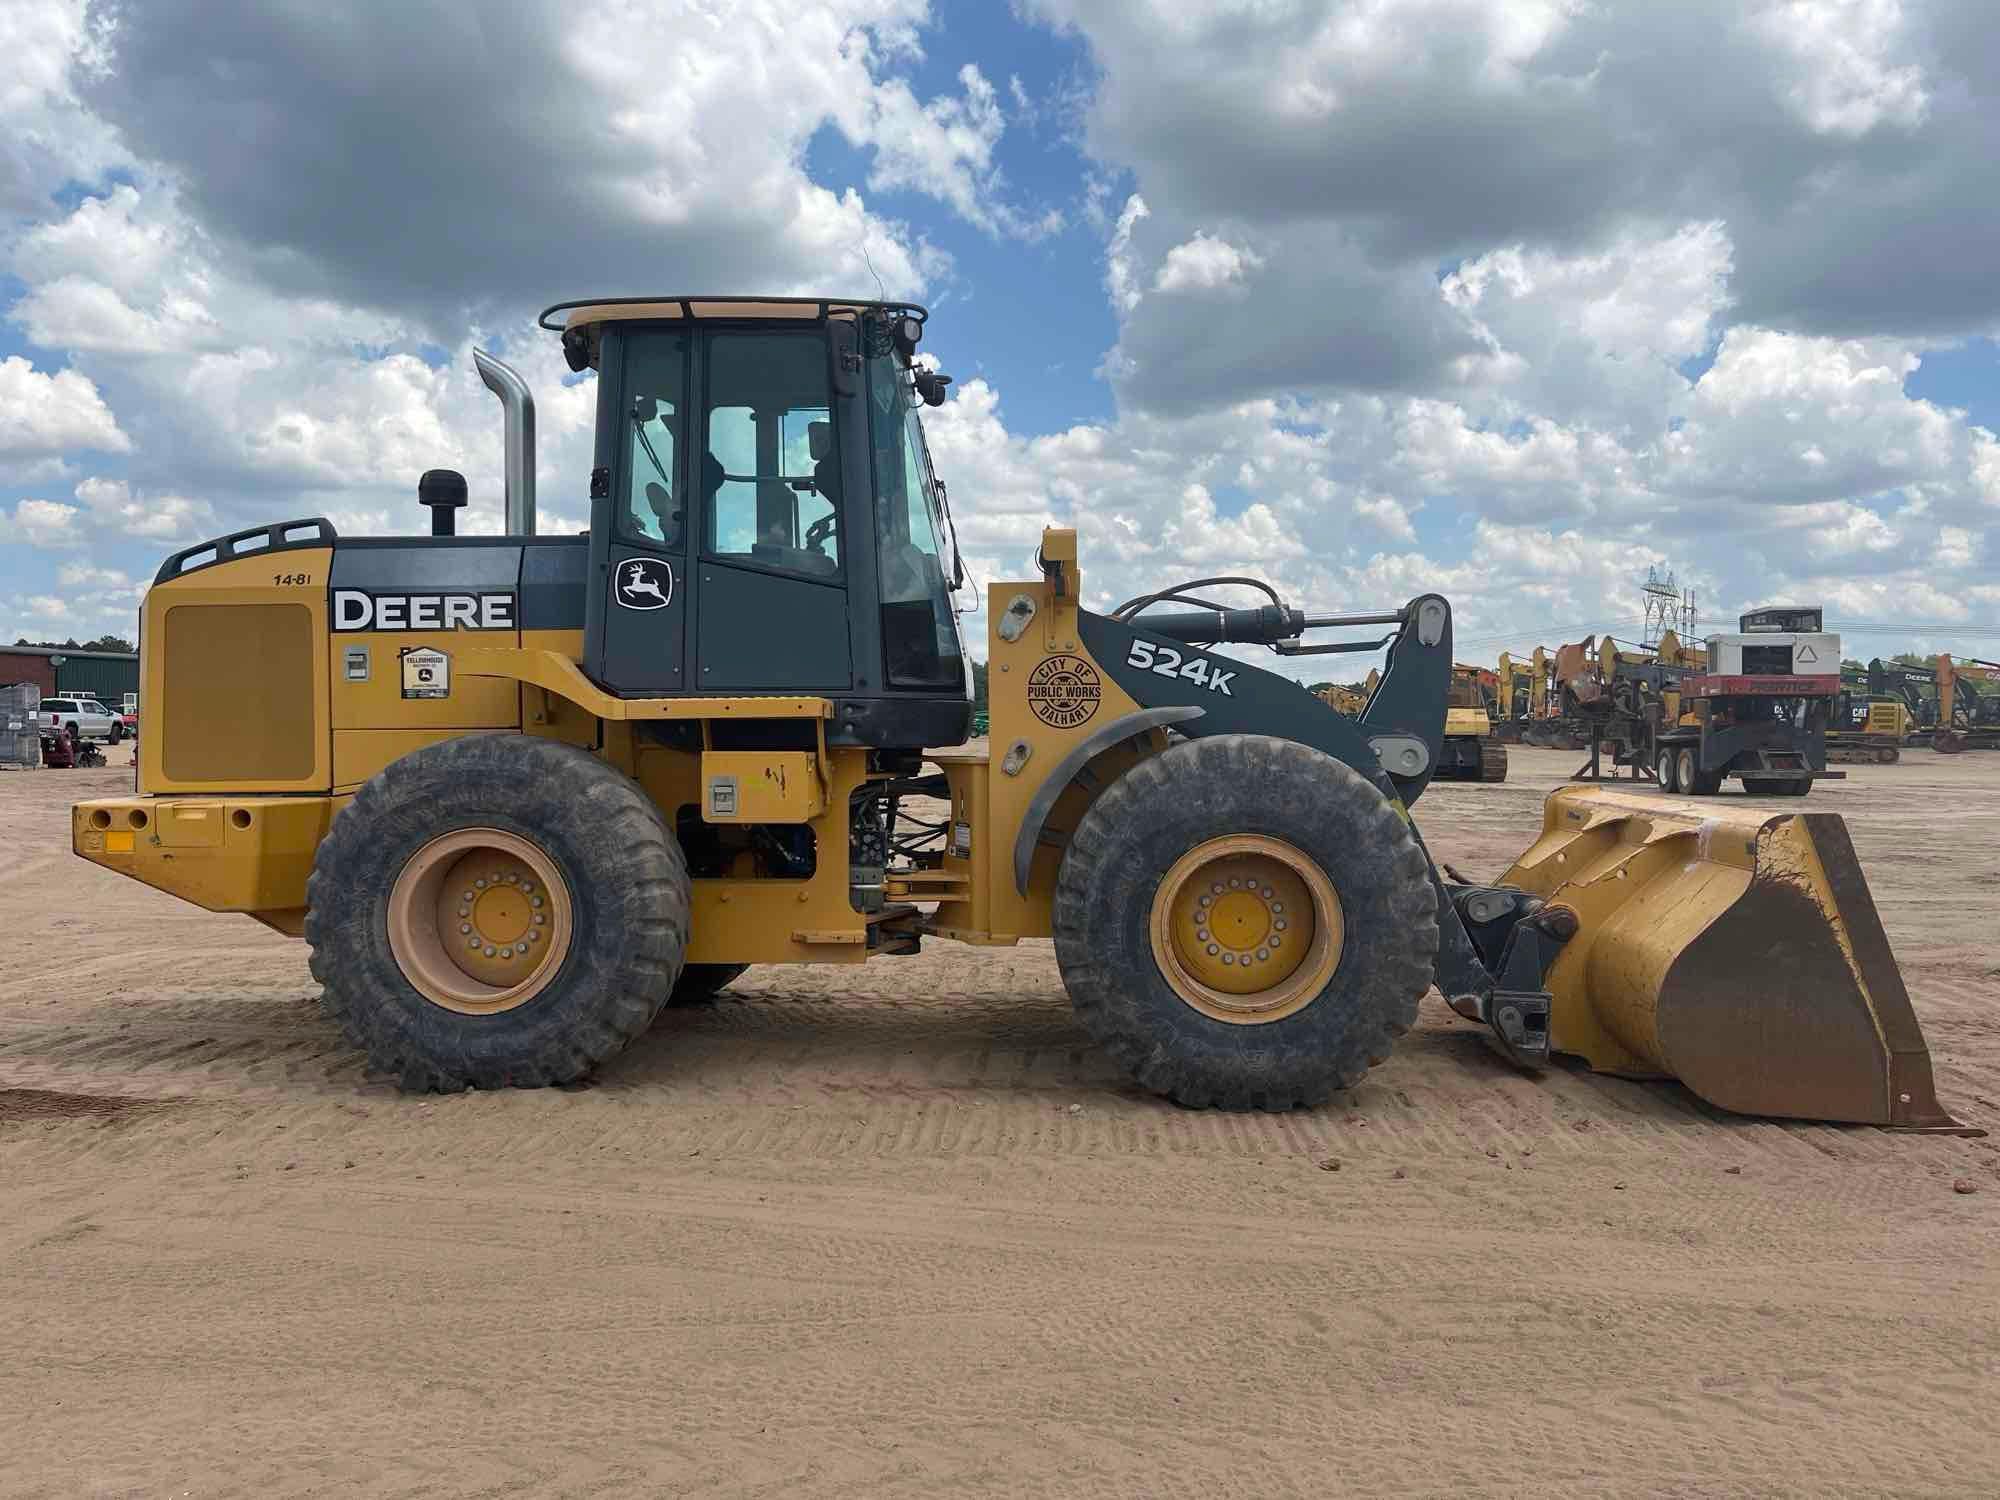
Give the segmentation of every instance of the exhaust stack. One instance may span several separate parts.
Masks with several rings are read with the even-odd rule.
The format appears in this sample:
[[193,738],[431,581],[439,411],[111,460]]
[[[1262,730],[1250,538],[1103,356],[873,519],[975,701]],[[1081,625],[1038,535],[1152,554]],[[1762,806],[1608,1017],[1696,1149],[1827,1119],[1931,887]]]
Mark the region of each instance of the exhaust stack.
[[505,518],[508,535],[533,535],[536,528],[535,465],[535,408],[532,394],[522,377],[508,364],[475,348],[472,356],[482,382],[499,398],[505,415],[504,440]]

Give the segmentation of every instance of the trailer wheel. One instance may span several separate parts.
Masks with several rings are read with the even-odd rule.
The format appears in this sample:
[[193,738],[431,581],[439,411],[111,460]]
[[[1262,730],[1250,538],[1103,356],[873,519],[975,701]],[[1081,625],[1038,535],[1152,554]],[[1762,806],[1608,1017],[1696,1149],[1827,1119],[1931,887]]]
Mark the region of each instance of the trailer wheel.
[[558,1084],[580,1079],[647,1029],[679,978],[689,928],[690,882],[680,848],[649,799],[620,771],[578,747],[524,735],[468,735],[421,749],[385,767],[336,817],[314,860],[305,929],[324,1008],[377,1069],[417,1091]]
[[1682,790],[1678,778],[1679,764],[1672,747],[1659,749],[1656,764],[1656,780],[1661,790],[1670,793],[1675,793]]
[[713,1001],[717,994],[745,972],[749,966],[744,964],[689,964],[684,965],[667,1003],[671,1007],[693,1006]]
[[1411,1023],[1433,976],[1439,933],[1427,860],[1400,811],[1358,772],[1310,747],[1265,736],[1231,735],[1190,739],[1139,764],[1097,797],[1072,834],[1058,875],[1052,917],[1057,959],[1078,1017],[1108,1053],[1146,1087],[1188,1106],[1278,1110],[1322,1101],[1384,1059]]

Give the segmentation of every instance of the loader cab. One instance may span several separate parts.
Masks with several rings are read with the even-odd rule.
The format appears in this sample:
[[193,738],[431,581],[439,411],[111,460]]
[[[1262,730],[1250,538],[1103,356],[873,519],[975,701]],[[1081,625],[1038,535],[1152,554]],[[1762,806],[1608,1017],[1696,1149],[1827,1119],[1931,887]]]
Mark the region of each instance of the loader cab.
[[789,300],[659,299],[560,305],[543,314],[543,326],[560,329],[571,368],[598,371],[584,671],[622,697],[810,694],[834,701],[828,741],[885,748],[960,744],[971,728],[970,670],[954,606],[961,573],[917,412],[927,399],[941,399],[942,381],[914,360],[926,313],[907,304]]

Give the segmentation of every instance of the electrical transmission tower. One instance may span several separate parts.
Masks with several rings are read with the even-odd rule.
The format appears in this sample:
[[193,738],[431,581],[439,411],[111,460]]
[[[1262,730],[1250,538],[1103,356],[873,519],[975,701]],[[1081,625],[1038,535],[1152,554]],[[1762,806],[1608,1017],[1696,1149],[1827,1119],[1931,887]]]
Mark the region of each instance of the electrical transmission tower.
[[1648,649],[1656,648],[1667,631],[1672,629],[1682,641],[1694,641],[1697,620],[1692,587],[1682,590],[1672,569],[1650,564],[1642,592],[1643,617],[1642,644]]

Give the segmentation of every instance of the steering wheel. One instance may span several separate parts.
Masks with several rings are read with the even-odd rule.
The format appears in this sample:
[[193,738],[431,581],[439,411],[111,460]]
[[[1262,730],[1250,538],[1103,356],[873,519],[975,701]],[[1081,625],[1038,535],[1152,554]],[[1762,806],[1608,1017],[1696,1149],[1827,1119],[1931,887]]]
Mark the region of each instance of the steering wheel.
[[836,515],[830,514],[813,522],[806,531],[803,542],[806,549],[824,553],[824,543],[834,530],[836,523]]

